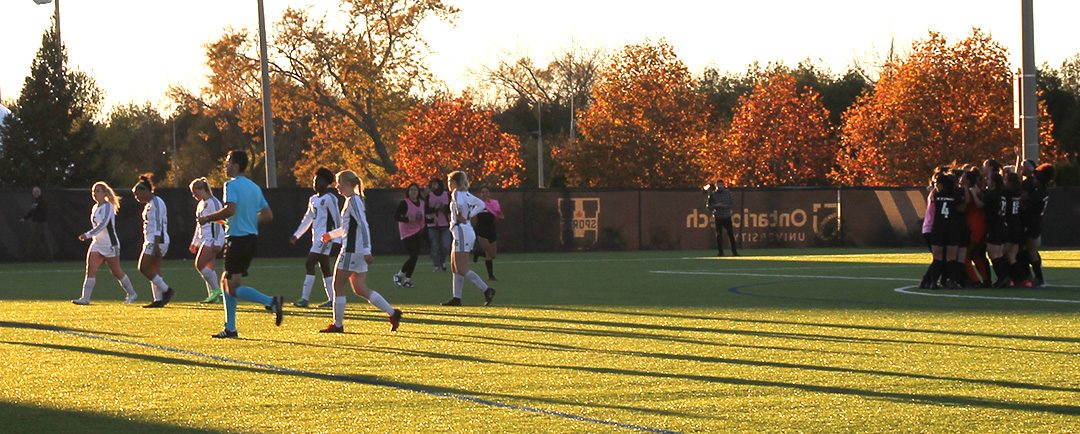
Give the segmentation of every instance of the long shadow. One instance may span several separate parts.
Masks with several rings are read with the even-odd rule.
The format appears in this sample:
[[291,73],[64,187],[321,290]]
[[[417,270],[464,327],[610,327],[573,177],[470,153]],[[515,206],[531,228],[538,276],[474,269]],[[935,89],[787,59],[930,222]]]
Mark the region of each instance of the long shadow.
[[1043,350],[987,345],[968,344],[944,342],[932,342],[902,339],[841,336],[816,333],[806,333],[746,330],[729,328],[692,327],[618,322],[519,316],[505,316],[486,314],[481,315],[455,312],[451,313],[444,312],[424,311],[425,315],[441,317],[463,317],[480,319],[484,322],[470,322],[446,320],[435,320],[423,318],[413,318],[411,322],[441,325],[470,326],[508,330],[550,333],[558,333],[602,337],[613,337],[639,339],[655,339],[667,342],[676,342],[712,346],[721,346],[726,344],[671,335],[625,332],[612,330],[588,330],[579,328],[559,327],[538,327],[489,322],[492,318],[526,322],[559,323],[574,325],[583,325],[623,329],[640,329],[758,337],[841,343],[882,344],[909,344],[978,349],[992,349],[1025,352],[1072,355],[1077,353],[1064,351]]
[[[627,406],[568,401],[551,398],[487,392],[479,392],[440,386],[417,384],[382,379],[376,376],[352,374],[348,375],[328,374],[275,367],[270,365],[253,364],[249,366],[221,363],[213,363],[187,359],[126,352],[70,345],[6,341],[0,341],[5,344],[75,352],[103,356],[117,357],[171,365],[228,370],[247,373],[281,375],[340,382],[386,387],[429,395],[461,397],[482,397],[496,399],[509,399],[559,405],[613,409],[687,418],[697,418],[702,416],[680,412]],[[389,352],[375,348],[344,345],[340,347],[285,341],[258,340],[263,341],[338,349],[349,348],[369,352],[386,356]],[[490,405],[489,403],[474,399],[472,401]],[[500,403],[494,403],[505,408],[511,407]]]
[[696,362],[704,363],[777,368],[880,376],[941,381],[950,381],[1031,390],[1070,392],[1080,393],[1080,388],[1063,387],[1014,381],[977,379],[868,369],[850,368],[779,362],[667,353],[588,348],[562,344],[555,344],[481,336],[475,336],[447,333],[427,333],[437,337],[412,337],[418,339],[489,345],[557,351],[604,354],[622,356]]
[[132,338],[141,336],[122,333],[83,329],[71,327],[42,324],[11,321],[0,321],[0,328],[11,328],[50,331],[61,331],[87,333],[99,334],[106,335]]
[[404,355],[445,359],[466,362],[532,368],[576,371],[597,374],[607,374],[680,380],[698,381],[710,383],[743,386],[788,388],[811,392],[857,396],[865,398],[878,398],[904,403],[918,402],[927,404],[954,405],[1007,410],[1040,412],[1065,415],[1080,415],[1080,406],[1033,403],[1020,403],[957,395],[937,395],[896,392],[887,392],[844,387],[748,379],[744,378],[645,371],[603,367],[552,365],[519,362],[501,361],[476,357],[415,350],[403,350],[382,348],[381,351],[389,351]]
[[62,433],[67,432],[112,434],[122,432],[145,433],[160,433],[205,434],[222,432],[206,429],[185,427],[153,422],[128,420],[117,416],[93,412],[57,409],[0,401],[0,417],[3,432],[13,434],[28,433]]

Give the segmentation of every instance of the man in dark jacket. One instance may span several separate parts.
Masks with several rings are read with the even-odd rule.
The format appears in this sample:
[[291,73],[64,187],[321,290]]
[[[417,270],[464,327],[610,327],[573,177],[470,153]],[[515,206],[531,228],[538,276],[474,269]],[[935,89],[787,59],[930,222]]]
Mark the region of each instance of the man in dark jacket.
[[23,258],[27,260],[33,259],[30,253],[37,253],[38,248],[45,248],[45,259],[50,261],[53,260],[53,253],[48,237],[48,209],[47,204],[42,196],[42,192],[40,188],[36,186],[32,190],[32,194],[34,199],[30,209],[20,221],[30,221],[31,225],[31,236],[29,242],[24,250]]
[[718,252],[718,256],[724,256],[724,252],[722,236],[722,231],[726,229],[733,256],[739,256],[735,237],[733,232],[732,215],[735,205],[734,197],[731,191],[725,187],[723,180],[717,180],[715,185],[710,186],[706,207],[712,212],[714,217],[716,234],[715,234]]

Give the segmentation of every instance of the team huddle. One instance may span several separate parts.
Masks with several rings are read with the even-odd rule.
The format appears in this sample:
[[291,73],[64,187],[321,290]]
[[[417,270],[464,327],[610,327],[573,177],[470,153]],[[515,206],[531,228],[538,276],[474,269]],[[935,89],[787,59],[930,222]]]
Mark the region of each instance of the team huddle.
[[[1014,166],[1003,166],[990,158],[982,166],[940,167],[933,173],[922,232],[934,258],[919,287],[926,289],[983,287],[1046,287],[1039,248],[1043,227],[1043,215],[1048,203],[1047,188],[1055,176],[1054,167],[1048,163],[1037,166],[1030,160],[1019,162]],[[991,268],[996,279],[991,279]]]
[[[214,338],[236,338],[236,299],[261,304],[274,315],[275,325],[282,325],[284,297],[267,295],[242,283],[256,254],[259,226],[272,220],[273,215],[261,189],[245,175],[248,165],[247,153],[233,150],[225,158],[225,171],[229,179],[223,186],[224,194],[221,200],[215,197],[206,178],[199,178],[188,184],[192,195],[198,202],[195,210],[197,223],[189,251],[195,255],[195,266],[206,286],[207,296],[201,303],[223,303],[225,310],[225,327]],[[312,246],[307,257],[305,278],[299,299],[293,305],[307,308],[315,279],[315,265],[320,267],[328,301],[318,306],[333,308],[333,322],[319,331],[325,333],[342,333],[348,287],[372,305],[386,313],[393,332],[399,327],[403,312],[393,307],[382,295],[367,286],[368,267],[373,261],[370,229],[367,221],[362,181],[353,171],[345,170],[335,174],[321,167],[313,178],[314,195],[310,198],[307,211],[290,241],[294,244],[307,232],[312,232]],[[485,202],[468,192],[469,183],[465,172],[455,171],[447,176],[449,191],[448,215],[453,297],[442,305],[460,306],[465,279],[482,292],[485,306],[492,304],[496,292],[479,275],[469,270],[467,260],[478,240],[470,222],[486,210]],[[124,303],[133,304],[138,296],[119,262],[120,246],[116,231],[115,215],[119,212],[119,198],[105,182],[97,182],[92,187],[93,207],[91,213],[91,229],[78,238],[90,241],[86,261],[86,272],[81,297],[71,301],[78,305],[88,305],[96,282],[96,272],[104,262],[126,293]],[[138,264],[139,271],[150,282],[153,299],[144,308],[163,308],[170,302],[176,291],[161,277],[161,261],[170,244],[166,203],[155,194],[151,177],[142,176],[132,190],[137,201],[144,206],[142,214],[144,242]],[[417,254],[410,247],[410,259],[393,280],[400,286],[406,286],[405,272],[411,277]],[[398,221],[411,230],[423,223],[423,214],[415,212]],[[219,280],[215,269],[215,259],[223,253],[225,271]],[[343,208],[329,189],[334,183],[344,200]],[[331,271],[330,256],[335,248],[339,248],[336,264]],[[417,203],[416,195],[410,187],[407,197]]]

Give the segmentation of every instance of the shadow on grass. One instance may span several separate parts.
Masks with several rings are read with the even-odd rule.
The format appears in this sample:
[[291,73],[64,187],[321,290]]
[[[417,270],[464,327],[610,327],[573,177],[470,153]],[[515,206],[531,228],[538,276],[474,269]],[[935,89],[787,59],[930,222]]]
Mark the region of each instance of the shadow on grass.
[[49,408],[9,402],[0,401],[0,421],[2,421],[2,431],[9,434],[24,433],[119,433],[123,432],[140,433],[170,433],[197,434],[222,432],[204,429],[182,427],[160,423],[129,420],[106,414],[90,412]]

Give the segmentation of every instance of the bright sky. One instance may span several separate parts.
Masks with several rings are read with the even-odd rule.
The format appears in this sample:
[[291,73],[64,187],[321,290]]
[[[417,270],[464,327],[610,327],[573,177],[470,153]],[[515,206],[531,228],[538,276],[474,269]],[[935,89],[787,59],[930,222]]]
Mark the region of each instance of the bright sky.
[[[465,88],[476,78],[469,73],[495,64],[501,56],[530,55],[538,64],[546,64],[552,54],[574,44],[611,50],[649,38],[666,38],[695,74],[710,66],[726,71],[743,71],[752,61],[783,61],[791,66],[807,58],[841,72],[855,61],[871,64],[882,57],[894,39],[897,49],[906,50],[912,40],[924,38],[929,30],[942,31],[951,41],[967,35],[972,27],[981,27],[1009,49],[1013,65],[1020,66],[1020,0],[833,0],[829,1],[571,0],[446,0],[462,10],[454,26],[434,22],[425,26],[425,35],[433,51],[427,60],[433,73],[455,91]],[[61,0],[61,33],[72,65],[93,75],[106,93],[106,106],[133,101],[163,103],[165,90],[171,83],[197,89],[205,80],[203,45],[219,37],[226,26],[257,29],[256,0],[223,0],[152,1],[148,0]],[[38,6],[33,0],[0,0],[0,30],[5,36],[0,46],[0,100],[16,99],[54,10],[52,4]],[[1056,67],[1080,50],[1073,25],[1080,14],[1080,3],[1073,0],[1034,0],[1036,61]],[[267,20],[275,23],[286,6],[303,7],[314,4],[313,11],[339,13],[335,0],[265,0]]]

